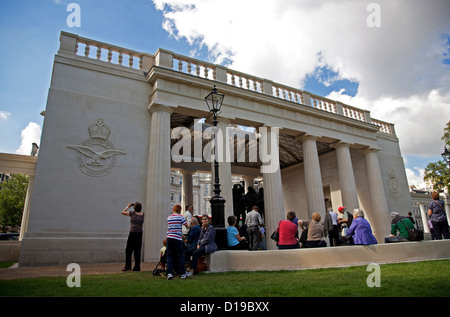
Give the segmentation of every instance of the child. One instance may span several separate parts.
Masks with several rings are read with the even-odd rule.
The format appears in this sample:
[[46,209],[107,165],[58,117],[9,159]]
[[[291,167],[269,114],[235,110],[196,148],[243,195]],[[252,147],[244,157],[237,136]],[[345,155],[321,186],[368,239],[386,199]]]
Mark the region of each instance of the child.
[[167,242],[167,241],[165,238],[163,241],[163,246],[160,250],[160,261],[162,269],[165,270],[165,266],[167,262],[166,263],[167,258],[166,253],[167,246],[166,248]]

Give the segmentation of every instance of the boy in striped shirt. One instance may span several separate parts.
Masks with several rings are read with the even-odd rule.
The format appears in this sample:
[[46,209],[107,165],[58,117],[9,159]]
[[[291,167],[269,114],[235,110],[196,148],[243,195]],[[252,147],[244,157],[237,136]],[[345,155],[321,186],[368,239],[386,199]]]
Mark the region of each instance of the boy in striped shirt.
[[167,223],[168,227],[167,234],[167,279],[169,280],[174,277],[174,272],[173,267],[174,261],[177,261],[180,270],[181,278],[183,279],[190,276],[190,272],[185,271],[184,259],[184,255],[182,235],[182,228],[183,224],[186,228],[189,228],[189,225],[184,217],[180,214],[182,209],[180,205],[174,205],[172,213],[167,219]]

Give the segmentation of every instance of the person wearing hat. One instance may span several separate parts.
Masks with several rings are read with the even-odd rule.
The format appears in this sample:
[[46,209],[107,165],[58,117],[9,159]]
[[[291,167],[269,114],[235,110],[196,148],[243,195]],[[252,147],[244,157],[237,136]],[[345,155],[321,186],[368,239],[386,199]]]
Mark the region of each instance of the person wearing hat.
[[344,207],[339,207],[338,210],[338,212],[342,214],[342,218],[338,219],[338,224],[340,227],[340,232],[342,229],[343,233],[343,236],[346,236],[348,228],[351,226],[353,219],[353,215]]
[[[389,237],[385,237],[385,243],[405,242],[409,242],[409,236],[408,229],[414,229],[414,225],[408,217],[403,217],[398,214],[398,212],[391,212],[390,215],[392,220],[391,223],[391,233]],[[398,235],[396,234],[398,230]]]

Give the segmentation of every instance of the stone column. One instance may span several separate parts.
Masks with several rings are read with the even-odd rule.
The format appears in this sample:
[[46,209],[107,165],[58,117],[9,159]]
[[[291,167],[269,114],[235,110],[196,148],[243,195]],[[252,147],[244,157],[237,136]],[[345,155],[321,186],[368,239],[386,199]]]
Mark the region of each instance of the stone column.
[[20,233],[19,240],[22,241],[26,232],[27,232],[29,216],[30,204],[34,183],[35,176],[33,175],[28,175],[29,182],[28,185],[25,202],[24,204],[22,220]]
[[365,155],[367,176],[372,206],[371,210],[365,210],[366,218],[370,223],[374,234],[379,244],[380,243],[384,243],[384,237],[388,236],[390,232],[390,222],[389,213],[384,186],[377,154],[377,150],[373,149],[368,149],[364,151]]
[[182,206],[184,212],[186,206],[189,204],[193,204],[193,177],[192,179],[194,171],[185,170],[181,170],[182,180],[182,199],[183,204]]
[[353,209],[359,208],[359,205],[356,187],[349,146],[349,144],[345,143],[337,143],[332,145],[336,149],[340,183],[342,200],[343,205],[352,213]]
[[170,107],[154,104],[149,107],[151,115],[150,137],[148,161],[146,206],[144,210],[146,214],[146,220],[144,223],[144,248],[143,253],[145,262],[159,261],[159,251],[167,231],[167,218],[170,213],[170,167],[171,163],[170,152],[170,116],[173,111]]
[[419,203],[419,208],[421,215],[421,217],[423,225],[424,233],[430,233],[430,229],[428,223],[428,219],[427,212],[428,214],[427,206],[423,203]]
[[447,218],[448,223],[450,224],[450,197],[445,191],[443,194],[443,199],[445,206],[444,206]]
[[[263,173],[264,195],[265,222],[266,240],[266,245],[268,250],[272,250],[276,249],[276,244],[270,237],[273,231],[277,228],[279,221],[284,220],[286,216],[284,208],[284,200],[283,196],[281,174],[279,162],[279,156],[276,156],[277,160],[275,169],[268,169],[268,173]],[[269,127],[266,133],[261,133],[260,147],[259,151],[265,155],[270,153],[272,158],[274,158],[273,151],[277,151],[279,154],[278,138],[275,144],[271,142],[268,132],[271,132]],[[262,157],[262,162],[267,162],[268,158]],[[266,150],[260,150],[263,146],[267,147]],[[273,164],[267,163],[268,166]]]
[[249,186],[254,186],[254,181],[255,177],[253,176],[244,175],[243,177],[242,175],[242,177],[245,182],[245,193],[247,193],[247,190]]
[[[231,161],[234,158],[227,158],[227,153],[231,153],[225,148],[230,145],[227,141],[228,141],[227,127],[229,123],[229,119],[217,117],[219,122],[217,126],[220,130],[219,137],[222,137],[221,142],[217,142],[219,151],[218,155],[219,159],[219,180],[221,192],[221,197],[225,199],[225,226],[227,223],[227,218],[231,215],[233,215],[233,199],[232,190]],[[214,162],[211,163],[212,179],[212,185],[214,185]],[[212,192],[212,197],[214,194]],[[214,189],[214,186],[211,187]]]
[[317,150],[316,137],[309,135],[302,137],[304,163],[305,185],[307,197],[308,217],[311,218],[312,213],[317,212],[321,213],[322,220],[324,220],[326,209],[325,211],[325,206],[321,173],[318,154]]

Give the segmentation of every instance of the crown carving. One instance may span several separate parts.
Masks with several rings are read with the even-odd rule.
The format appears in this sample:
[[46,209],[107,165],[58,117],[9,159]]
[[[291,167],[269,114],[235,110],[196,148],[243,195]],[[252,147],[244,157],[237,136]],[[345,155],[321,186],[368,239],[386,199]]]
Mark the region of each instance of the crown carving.
[[90,136],[90,137],[95,138],[107,139],[109,136],[111,132],[109,127],[103,122],[103,119],[99,118],[96,123],[92,123],[89,127],[88,129]]

